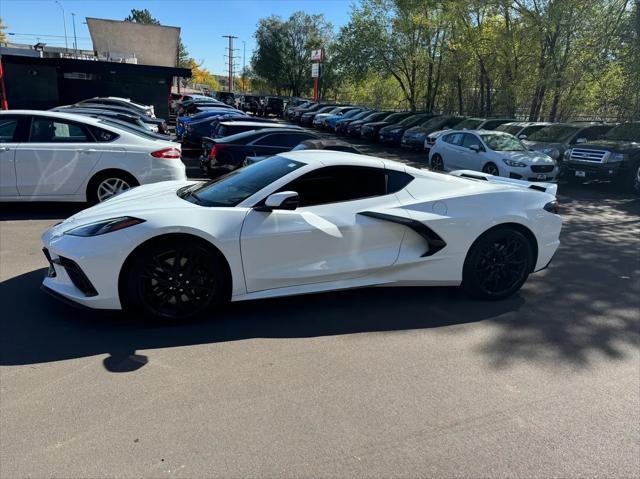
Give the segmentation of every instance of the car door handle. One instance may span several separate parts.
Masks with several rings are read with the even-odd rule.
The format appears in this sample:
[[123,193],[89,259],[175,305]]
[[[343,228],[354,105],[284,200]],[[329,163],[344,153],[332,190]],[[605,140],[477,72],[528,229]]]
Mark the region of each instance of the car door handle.
[[89,154],[94,153],[98,150],[94,149],[84,149],[80,150],[80,153],[85,154]]
[[10,150],[10,148],[5,146],[0,146],[0,152],[5,152]]

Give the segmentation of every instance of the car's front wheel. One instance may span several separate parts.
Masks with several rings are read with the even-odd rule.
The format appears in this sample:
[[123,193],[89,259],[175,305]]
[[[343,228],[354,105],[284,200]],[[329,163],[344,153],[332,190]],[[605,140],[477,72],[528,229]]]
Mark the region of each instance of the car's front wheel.
[[444,163],[443,158],[437,153],[432,156],[431,161],[430,167],[432,171],[444,171]]
[[487,173],[494,176],[500,176],[500,173],[498,168],[494,163],[490,162],[483,167],[482,172]]
[[199,241],[180,237],[156,242],[142,249],[136,253],[126,271],[121,291],[124,296],[123,306],[127,309],[160,319],[172,321],[192,319],[212,306],[225,300],[228,283],[224,261],[220,255]]
[[507,227],[498,227],[483,234],[476,240],[470,249],[464,264],[462,287],[473,296],[485,299],[495,300],[505,298],[513,294],[523,285],[532,269],[534,260],[532,247],[528,239],[518,230]]

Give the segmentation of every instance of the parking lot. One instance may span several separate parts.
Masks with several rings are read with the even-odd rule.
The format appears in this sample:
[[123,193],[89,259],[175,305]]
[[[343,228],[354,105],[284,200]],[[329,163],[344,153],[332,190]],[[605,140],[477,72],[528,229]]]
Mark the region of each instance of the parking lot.
[[[40,234],[48,227],[80,209],[83,205],[5,204],[0,225],[0,290],[4,308],[0,321],[1,445],[0,477],[193,477],[198,476],[259,477],[535,477],[636,476],[640,465],[640,440],[636,426],[640,420],[640,251],[640,200],[605,183],[582,188],[560,184],[559,196],[564,222],[561,247],[549,268],[533,276],[516,296],[500,302],[473,301],[454,288],[377,288],[232,304],[200,322],[163,327],[129,316],[80,311],[51,300],[38,289],[48,265],[40,250]],[[420,165],[425,155],[361,144],[362,151]],[[187,160],[189,176],[199,176],[195,160]]]

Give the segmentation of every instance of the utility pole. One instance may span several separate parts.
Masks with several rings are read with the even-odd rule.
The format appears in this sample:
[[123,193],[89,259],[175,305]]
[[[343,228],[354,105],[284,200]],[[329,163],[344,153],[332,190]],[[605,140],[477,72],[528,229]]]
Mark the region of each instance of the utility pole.
[[63,5],[61,3],[59,0],[55,0],[55,2],[61,8],[62,12],[63,23],[65,40],[65,52],[68,53],[68,42],[67,38],[66,21],[66,17]]
[[75,58],[79,57],[78,56],[77,45],[77,41],[75,23],[75,13],[72,13],[73,24],[74,42],[74,48]]
[[228,38],[228,57],[229,61],[228,86],[228,91],[231,92],[233,88],[233,72],[234,62],[233,64],[234,57],[233,40],[238,38],[237,36],[229,35],[223,35],[222,38]]
[[246,69],[246,41],[242,41],[243,45],[243,60],[242,81],[242,90],[244,94],[246,91],[246,81],[245,77]]

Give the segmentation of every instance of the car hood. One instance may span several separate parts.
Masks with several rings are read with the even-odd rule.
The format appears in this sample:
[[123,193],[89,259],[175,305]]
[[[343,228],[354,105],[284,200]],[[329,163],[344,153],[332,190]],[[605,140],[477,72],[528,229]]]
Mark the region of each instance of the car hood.
[[415,135],[424,134],[427,132],[426,131],[423,127],[419,126],[414,126],[416,127],[412,127],[406,130],[406,134],[409,135]]
[[626,141],[601,140],[592,142],[578,144],[573,147],[576,148],[592,148],[599,149],[616,152],[622,152],[635,151],[640,150],[640,142]]
[[545,150],[549,150],[555,149],[559,150],[565,148],[565,144],[561,143],[543,142],[539,142],[524,140],[521,142],[526,146],[537,151],[545,152]]
[[541,152],[537,151],[500,151],[495,152],[507,159],[518,161],[529,164],[549,164],[554,163],[553,159],[549,156]]
[[367,127],[371,127],[373,128],[386,126],[389,124],[386,122],[382,121],[379,121],[375,122],[371,122],[366,124]]
[[145,212],[157,212],[162,210],[192,206],[197,206],[178,197],[176,193],[179,188],[195,182],[193,181],[168,181],[139,186],[114,197],[106,201],[81,211],[69,218],[59,225],[66,231],[72,227],[113,218],[125,216],[131,216],[144,218]]
[[407,129],[406,127],[396,124],[388,124],[390,125],[386,125],[382,128],[380,130],[381,133],[386,133],[392,131],[406,131]]
[[436,130],[438,131],[434,131],[428,134],[429,137],[433,138],[437,138],[441,136],[449,130]]

